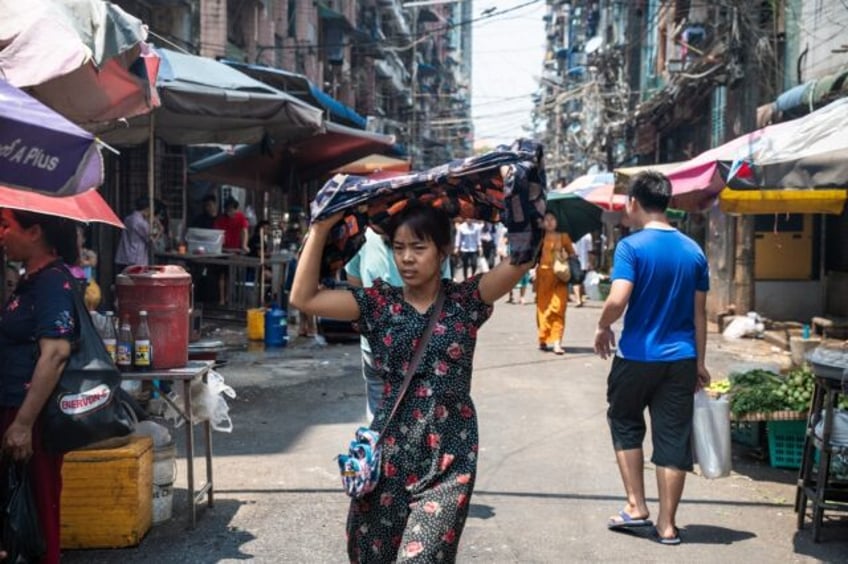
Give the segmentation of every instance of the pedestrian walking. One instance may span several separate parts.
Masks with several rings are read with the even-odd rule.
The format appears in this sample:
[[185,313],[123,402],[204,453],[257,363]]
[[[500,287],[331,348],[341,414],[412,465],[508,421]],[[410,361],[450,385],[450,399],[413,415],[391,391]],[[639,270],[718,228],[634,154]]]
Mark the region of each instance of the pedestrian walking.
[[557,232],[557,219],[552,213],[546,213],[544,220],[545,235],[543,241],[541,254],[535,277],[535,287],[537,306],[537,321],[539,348],[544,351],[552,351],[559,356],[565,353],[561,343],[564,334],[566,309],[568,297],[568,284],[561,281],[554,275],[553,268],[554,259],[560,252],[572,257],[575,253],[574,246],[568,234]]
[[[354,288],[348,291],[318,289],[321,254],[332,226],[340,219],[340,214],[313,224],[296,274],[291,300],[300,310],[337,319],[357,320],[371,347],[375,368],[383,373],[386,383],[385,399],[370,427],[383,435],[382,475],[374,491],[351,502],[347,523],[348,555],[352,562],[454,562],[475,482],[478,444],[476,413],[470,395],[471,371],[477,332],[492,313],[492,304],[513,286],[532,264],[513,265],[506,260],[489,272],[460,283],[441,279],[441,262],[451,255],[450,219],[442,210],[412,201],[387,224],[386,233],[404,285],[399,289],[377,280],[371,288]],[[432,314],[439,317],[407,393],[387,428],[383,428],[399,392],[406,368]],[[445,299],[440,311],[434,311],[440,293]]]
[[462,263],[463,273],[463,280],[467,280],[476,274],[479,259],[482,255],[483,249],[481,235],[481,225],[477,223],[470,218],[467,218],[457,227],[454,248],[454,252],[459,254]]
[[645,499],[642,445],[646,431],[644,411],[647,406],[650,414],[653,448],[651,461],[655,464],[659,497],[659,511],[653,537],[658,542],[668,545],[679,544],[681,540],[676,523],[676,514],[687,472],[693,469],[691,442],[694,391],[709,384],[710,376],[705,366],[706,326],[705,302],[709,284],[708,261],[698,245],[669,225],[665,213],[671,197],[671,184],[664,175],[650,171],[635,176],[630,184],[626,211],[631,227],[639,230],[619,242],[615,252],[611,291],[603,307],[595,336],[594,349],[604,359],[610,355],[616,339],[610,326],[626,311],[621,338],[608,379],[608,419],[614,448],[627,499],[624,508],[608,521],[608,528],[616,530],[653,525]]
[[[520,278],[515,287],[509,290],[507,302],[511,304],[516,303],[520,305],[525,305],[526,301],[526,293],[527,287],[531,285],[532,281],[531,275],[532,271],[529,271]],[[499,260],[503,260],[509,256],[509,247],[507,237],[505,231],[501,235],[501,243],[499,243],[498,248]],[[514,297],[514,293],[517,289],[519,296],[517,303]]]
[[495,267],[496,249],[496,228],[494,224],[486,222],[480,223],[480,235],[482,255],[486,262],[487,269],[490,270]]
[[[394,287],[403,287],[403,281],[387,242],[381,234],[370,227],[366,231],[366,239],[361,249],[345,266],[348,284],[354,287],[371,287],[378,279]],[[366,384],[366,416],[370,423],[382,401],[385,385],[383,372],[375,369],[371,348],[365,336],[361,336],[362,374]],[[442,262],[442,278],[452,279],[449,260]]]
[[[590,254],[593,243],[592,233],[587,233],[575,243],[575,249],[580,265],[581,269],[585,273],[592,269],[592,265],[590,259]],[[581,307],[584,305],[586,298],[584,294],[584,287],[582,283],[572,284],[576,307]]]

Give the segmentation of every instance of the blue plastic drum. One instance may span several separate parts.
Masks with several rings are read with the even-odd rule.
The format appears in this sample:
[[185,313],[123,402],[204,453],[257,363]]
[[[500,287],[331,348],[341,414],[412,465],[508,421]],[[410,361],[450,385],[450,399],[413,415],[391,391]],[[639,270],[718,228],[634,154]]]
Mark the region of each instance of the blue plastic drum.
[[265,312],[264,342],[266,347],[285,347],[288,341],[287,318],[287,312],[281,308],[278,304],[273,304],[272,307]]

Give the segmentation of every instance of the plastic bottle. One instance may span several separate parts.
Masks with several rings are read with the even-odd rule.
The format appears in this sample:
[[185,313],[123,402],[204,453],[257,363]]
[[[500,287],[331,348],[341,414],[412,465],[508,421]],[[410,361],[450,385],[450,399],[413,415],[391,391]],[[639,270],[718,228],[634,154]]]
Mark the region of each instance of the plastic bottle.
[[141,310],[139,313],[139,323],[135,335],[134,344],[133,367],[136,371],[149,371],[152,365],[153,353],[148,322],[147,311]]
[[116,363],[119,369],[123,371],[131,371],[133,363],[133,337],[130,322],[129,315],[125,314],[122,318],[120,329],[118,334],[116,356]]
[[114,312],[112,311],[106,311],[106,322],[102,339],[106,349],[110,356],[113,363],[117,363],[117,333],[115,329]]

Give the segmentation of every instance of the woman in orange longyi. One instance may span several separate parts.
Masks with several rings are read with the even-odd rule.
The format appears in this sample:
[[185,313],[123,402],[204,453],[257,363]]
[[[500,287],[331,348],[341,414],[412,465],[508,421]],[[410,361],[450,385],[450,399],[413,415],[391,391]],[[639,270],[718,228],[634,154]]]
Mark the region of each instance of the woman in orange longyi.
[[554,274],[553,269],[554,257],[561,251],[569,256],[576,255],[571,238],[568,234],[556,232],[557,224],[556,217],[550,213],[546,213],[544,220],[545,233],[540,260],[536,272],[537,321],[539,344],[540,349],[544,351],[552,350],[555,354],[562,355],[564,351],[561,344],[564,332],[566,310],[568,295],[568,285],[560,281]]

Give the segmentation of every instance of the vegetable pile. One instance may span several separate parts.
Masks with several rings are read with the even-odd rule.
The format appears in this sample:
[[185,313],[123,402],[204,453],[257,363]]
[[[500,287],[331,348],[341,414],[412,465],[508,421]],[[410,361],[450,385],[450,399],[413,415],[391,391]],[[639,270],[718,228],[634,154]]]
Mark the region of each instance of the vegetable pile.
[[779,396],[777,392],[785,381],[777,374],[764,370],[752,370],[741,374],[731,374],[730,379],[730,407],[732,415],[743,415],[751,413],[766,413],[790,409],[784,397]]
[[[706,390],[714,395],[722,396],[727,395],[730,403],[731,413],[735,416],[757,413],[768,413],[780,411],[807,411],[810,406],[814,389],[815,380],[813,372],[805,365],[782,375],[767,370],[759,369],[752,370],[742,373],[735,373],[730,375],[729,379],[714,381]],[[848,394],[842,394],[837,407],[841,409],[848,409]]]

